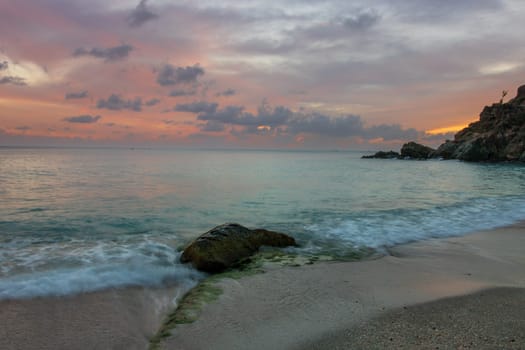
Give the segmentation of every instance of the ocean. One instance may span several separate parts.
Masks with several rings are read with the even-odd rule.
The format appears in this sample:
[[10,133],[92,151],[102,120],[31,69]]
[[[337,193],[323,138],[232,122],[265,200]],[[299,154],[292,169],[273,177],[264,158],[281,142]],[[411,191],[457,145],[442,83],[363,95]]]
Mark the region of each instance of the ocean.
[[179,248],[193,238],[217,225],[228,222],[280,231],[294,236],[300,244],[297,253],[343,256],[363,248],[381,250],[397,244],[437,237],[455,236],[506,225],[525,219],[525,166],[518,164],[477,164],[454,161],[412,161],[359,159],[364,152],[325,152],[210,150],[0,148],[0,299],[23,298],[54,295],[58,296],[126,286],[158,287],[168,284],[179,284],[186,290],[202,278],[202,274],[178,262]]

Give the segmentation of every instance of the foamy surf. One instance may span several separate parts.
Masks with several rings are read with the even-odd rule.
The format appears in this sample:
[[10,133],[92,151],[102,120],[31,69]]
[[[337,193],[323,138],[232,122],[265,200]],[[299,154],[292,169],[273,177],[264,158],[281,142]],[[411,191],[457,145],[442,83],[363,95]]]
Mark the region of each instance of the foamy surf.
[[89,248],[69,247],[63,244],[60,252],[57,247],[52,245],[39,249],[40,256],[26,254],[25,258],[18,259],[18,265],[11,263],[9,271],[4,267],[4,275],[0,280],[0,299],[9,299],[28,298],[44,296],[60,296],[114,288],[119,288],[135,286],[154,287],[176,286],[186,292],[205,276],[191,267],[178,263],[179,254],[169,247],[159,243],[155,244],[149,242],[132,246],[117,247],[110,244],[98,244]]
[[324,242],[337,242],[339,249],[343,247],[376,249],[425,239],[458,236],[481,230],[485,230],[513,224],[525,218],[525,197],[497,197],[495,198],[480,198],[457,204],[417,210],[404,210],[400,209],[368,212],[363,212],[348,218],[333,218],[325,221],[321,224],[309,225],[306,230],[316,242],[315,246],[310,245],[309,249],[314,251],[322,247]]

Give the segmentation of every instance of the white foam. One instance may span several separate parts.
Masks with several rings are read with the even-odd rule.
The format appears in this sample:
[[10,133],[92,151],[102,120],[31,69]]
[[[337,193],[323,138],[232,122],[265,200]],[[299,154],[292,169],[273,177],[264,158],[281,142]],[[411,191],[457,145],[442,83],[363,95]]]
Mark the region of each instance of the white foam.
[[155,287],[165,285],[190,285],[203,278],[203,274],[178,262],[180,254],[171,247],[163,243],[154,241],[147,237],[129,242],[91,242],[73,241],[47,245],[27,245],[21,248],[4,249],[0,259],[2,263],[2,276],[0,280],[0,299],[13,298],[27,298],[39,296],[63,295],[129,286],[150,286]]
[[201,279],[204,275],[191,268],[179,264],[171,266],[140,265],[136,264],[128,265],[109,265],[85,266],[78,268],[62,269],[17,275],[6,278],[0,279],[0,299],[25,298],[40,296],[59,296],[77,293],[88,292],[115,287],[136,286],[148,286],[155,287],[175,284],[186,287],[194,284]]
[[457,236],[480,230],[494,228],[512,224],[525,218],[525,198],[517,197],[508,197],[506,198],[493,198],[475,199],[465,203],[455,205],[423,210],[397,210],[369,213],[362,213],[346,219],[333,220],[307,227],[317,241],[331,241],[344,246],[356,248],[364,247],[377,248],[431,238]]

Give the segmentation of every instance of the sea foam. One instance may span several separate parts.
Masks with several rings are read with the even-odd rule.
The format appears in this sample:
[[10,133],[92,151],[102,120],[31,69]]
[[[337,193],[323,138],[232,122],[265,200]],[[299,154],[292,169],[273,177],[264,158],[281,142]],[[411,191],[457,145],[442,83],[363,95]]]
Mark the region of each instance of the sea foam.
[[[400,209],[358,213],[346,218],[336,218],[319,224],[309,225],[306,229],[318,242],[327,241],[337,242],[338,246],[357,248],[381,248],[425,239],[447,237],[463,235],[471,232],[499,227],[513,224],[525,217],[525,198],[515,196],[473,199],[462,203],[445,206],[439,206],[428,209],[416,209],[406,210]],[[320,247],[320,242],[310,248],[313,250]]]

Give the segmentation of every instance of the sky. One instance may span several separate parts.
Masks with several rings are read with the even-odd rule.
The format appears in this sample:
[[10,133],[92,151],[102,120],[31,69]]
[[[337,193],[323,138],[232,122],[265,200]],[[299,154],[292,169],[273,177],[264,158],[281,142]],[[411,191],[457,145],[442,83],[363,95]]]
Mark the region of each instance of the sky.
[[372,149],[397,147],[410,139],[435,146],[478,118],[483,106],[498,102],[504,89],[513,97],[517,87],[525,83],[525,2],[521,0],[324,0],[169,1],[165,0],[0,0],[0,145],[198,147],[209,148]]

